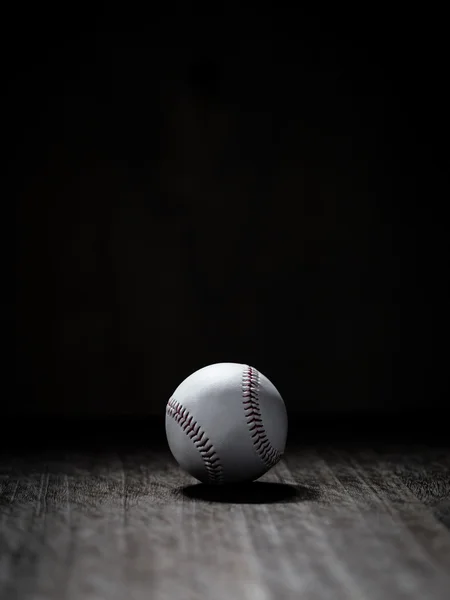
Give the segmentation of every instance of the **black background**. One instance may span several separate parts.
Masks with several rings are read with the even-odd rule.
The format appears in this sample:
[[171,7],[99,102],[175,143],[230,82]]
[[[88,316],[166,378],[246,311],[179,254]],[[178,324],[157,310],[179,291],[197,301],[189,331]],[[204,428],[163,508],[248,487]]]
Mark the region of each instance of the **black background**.
[[207,364],[220,361],[247,362],[264,372],[281,391],[290,412],[347,412],[380,414],[416,410],[434,412],[447,395],[444,352],[440,347],[446,275],[446,227],[438,205],[448,197],[445,139],[445,39],[439,14],[372,12],[288,9],[281,4],[204,10],[170,2],[157,7],[59,3],[10,8],[5,18],[6,38],[4,81],[7,85],[8,171],[16,213],[16,392],[2,395],[5,412],[32,415],[162,415],[171,392],[189,373]]

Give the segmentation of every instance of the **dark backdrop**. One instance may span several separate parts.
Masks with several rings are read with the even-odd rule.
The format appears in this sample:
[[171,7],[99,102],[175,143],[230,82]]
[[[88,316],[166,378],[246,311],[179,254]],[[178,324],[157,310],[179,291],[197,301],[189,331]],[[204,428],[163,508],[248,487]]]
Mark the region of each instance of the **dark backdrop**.
[[445,101],[438,17],[328,12],[310,14],[271,9],[232,7],[207,15],[169,2],[146,14],[127,5],[104,8],[92,4],[40,4],[30,9],[10,8],[7,21],[10,38],[6,75],[11,136],[9,169],[17,208],[16,393],[3,395],[6,411],[31,414],[161,414],[173,389],[193,370],[216,361],[247,362],[264,372],[281,391],[290,411],[388,411],[436,408],[443,387],[431,389],[433,312],[432,271],[423,239],[433,240],[434,256],[444,242],[431,203],[443,163],[435,139]]

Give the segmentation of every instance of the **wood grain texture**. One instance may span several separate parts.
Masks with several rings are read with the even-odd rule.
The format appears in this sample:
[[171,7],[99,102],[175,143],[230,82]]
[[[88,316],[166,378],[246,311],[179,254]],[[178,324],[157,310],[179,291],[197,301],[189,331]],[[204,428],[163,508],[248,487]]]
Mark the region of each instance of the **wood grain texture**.
[[349,448],[313,447],[291,448],[281,462],[256,484],[239,488],[216,489],[199,485],[180,470],[165,447],[159,450],[79,451],[53,450],[39,453],[0,457],[0,597],[4,600],[122,600],[128,598],[135,600],[227,600],[231,598],[254,600],[321,599],[348,600],[448,600],[450,593],[450,451],[434,447]]

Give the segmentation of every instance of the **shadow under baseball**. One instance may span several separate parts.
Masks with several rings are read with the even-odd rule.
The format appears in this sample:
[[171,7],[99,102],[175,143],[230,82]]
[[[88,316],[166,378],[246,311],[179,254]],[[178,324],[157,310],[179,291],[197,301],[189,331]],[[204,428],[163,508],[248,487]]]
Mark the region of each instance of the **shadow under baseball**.
[[179,490],[184,497],[191,499],[200,500],[209,502],[243,504],[266,504],[295,502],[314,501],[319,500],[319,493],[315,490],[305,487],[281,483],[265,482],[253,482],[249,483],[241,484],[217,485],[195,484],[183,487]]

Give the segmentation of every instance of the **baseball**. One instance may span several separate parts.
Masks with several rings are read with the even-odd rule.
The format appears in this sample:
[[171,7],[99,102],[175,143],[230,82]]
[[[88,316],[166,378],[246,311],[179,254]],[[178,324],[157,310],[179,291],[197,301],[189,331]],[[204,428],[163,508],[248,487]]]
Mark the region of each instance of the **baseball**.
[[288,423],[286,407],[280,394],[268,378],[251,366],[234,363],[218,363],[201,368],[189,376],[176,388],[166,407],[166,433],[169,447],[178,464],[200,482],[211,484],[222,484],[248,482],[258,479],[279,461],[285,450]]

